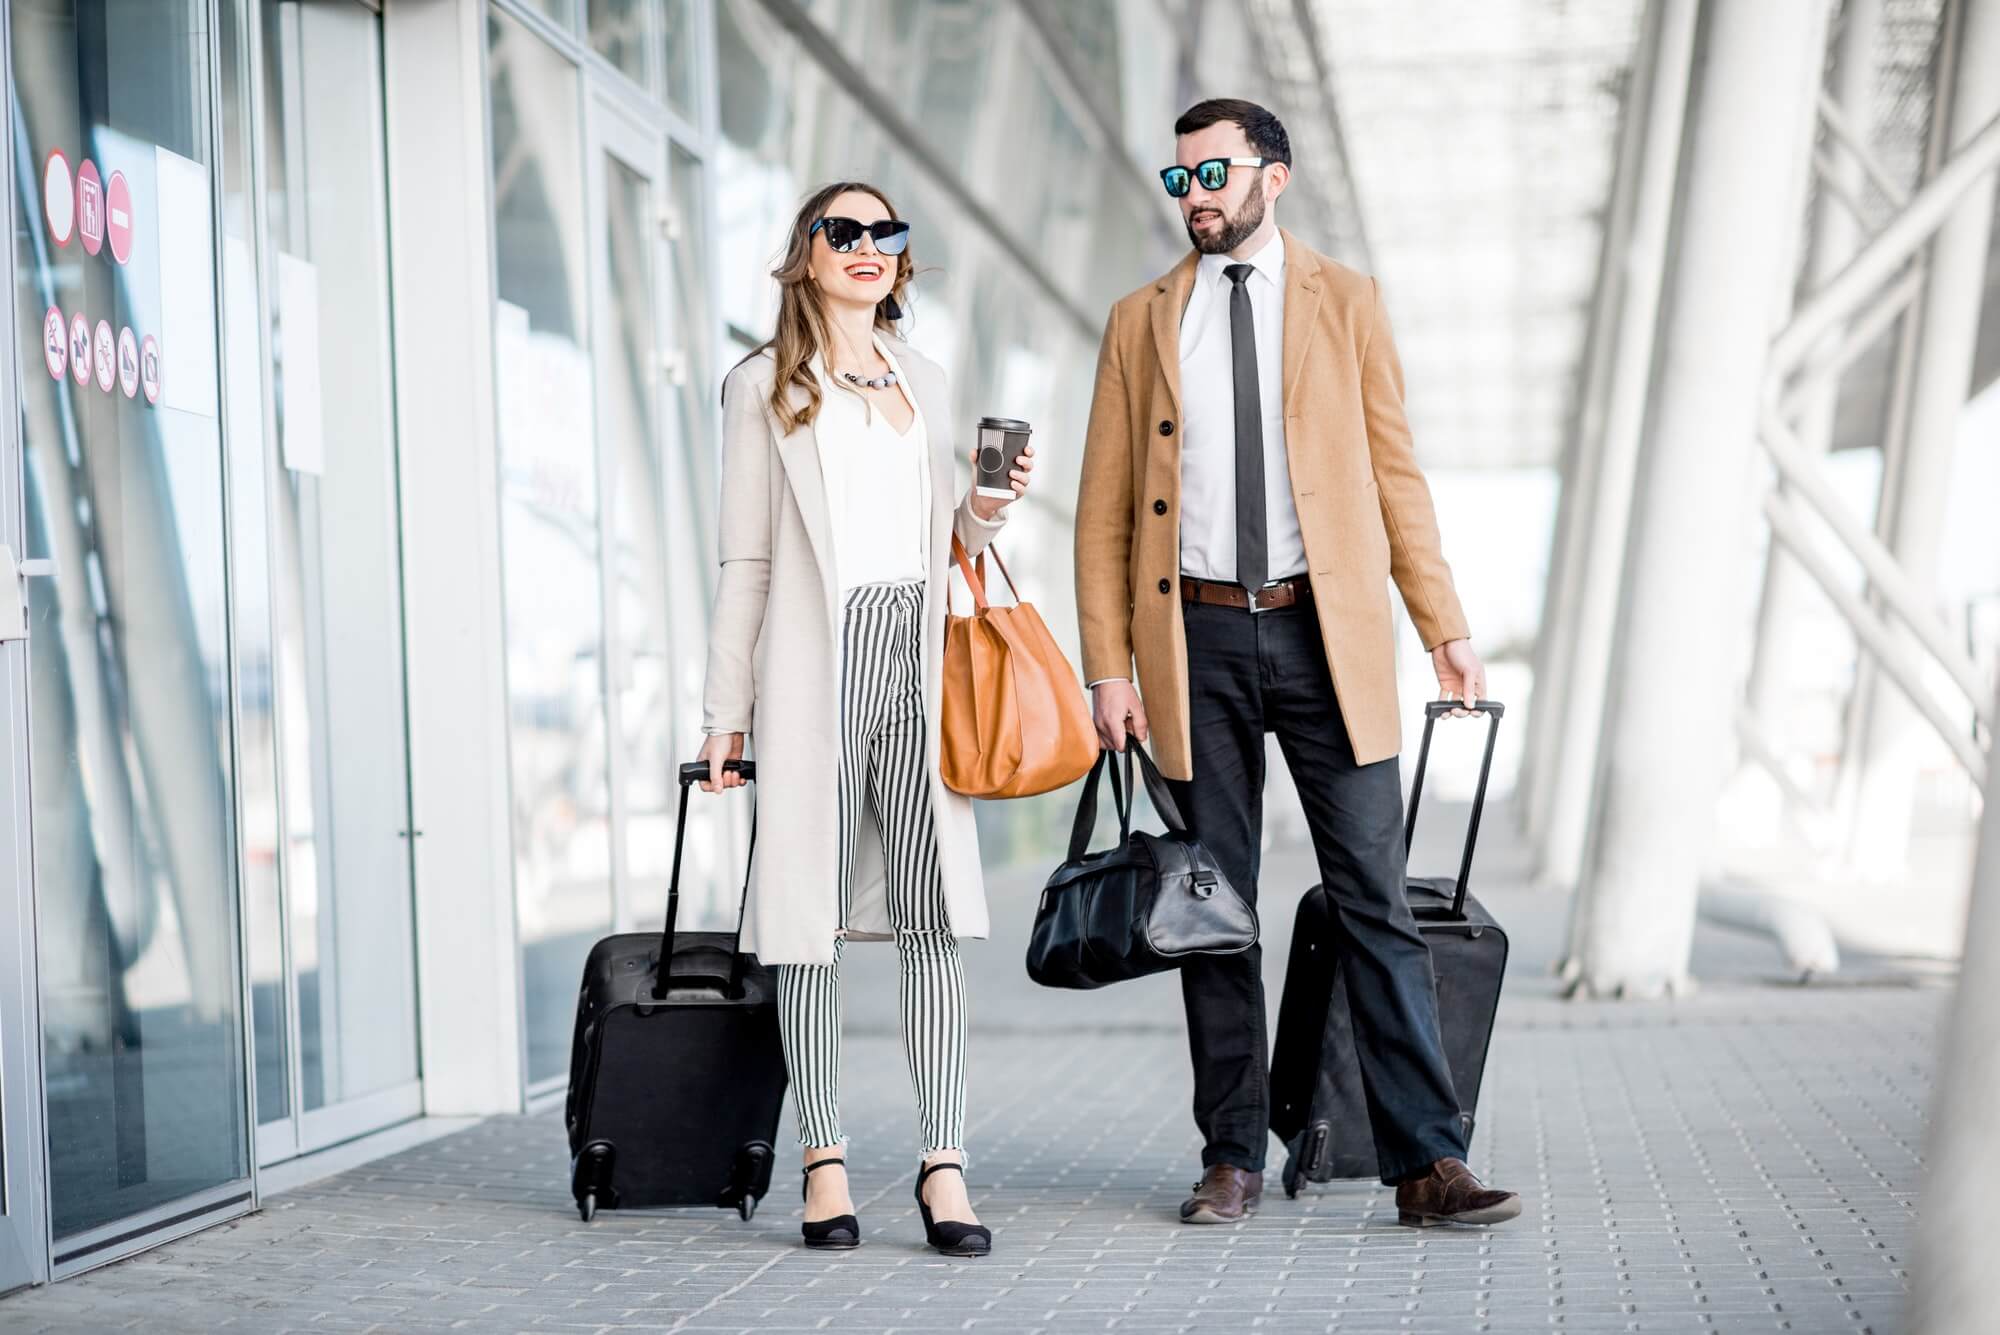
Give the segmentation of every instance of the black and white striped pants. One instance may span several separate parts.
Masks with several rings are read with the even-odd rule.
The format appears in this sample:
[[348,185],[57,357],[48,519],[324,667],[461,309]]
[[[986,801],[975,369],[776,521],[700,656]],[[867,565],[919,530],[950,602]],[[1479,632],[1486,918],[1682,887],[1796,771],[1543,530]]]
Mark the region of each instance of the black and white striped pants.
[[[838,896],[842,927],[848,919],[855,844],[864,802],[871,803],[882,835],[888,912],[899,957],[899,1011],[906,1055],[916,1095],[924,1153],[963,1148],[966,1026],[962,964],[945,905],[925,754],[925,722],[922,673],[923,583],[914,582],[865,585],[850,592],[844,611],[841,689],[841,760],[838,778]],[[840,965],[845,939],[838,937],[832,965],[775,965],[780,1024],[803,1146],[822,1147],[842,1144],[838,1105],[841,1012]]]

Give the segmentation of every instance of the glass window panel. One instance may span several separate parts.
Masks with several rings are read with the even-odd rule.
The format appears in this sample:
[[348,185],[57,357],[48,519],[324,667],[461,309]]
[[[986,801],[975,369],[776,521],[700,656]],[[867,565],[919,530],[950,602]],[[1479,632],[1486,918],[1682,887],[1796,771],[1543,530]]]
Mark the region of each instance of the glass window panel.
[[248,30],[250,0],[230,0],[221,6],[220,38],[223,121],[223,293],[226,437],[230,454],[233,549],[231,576],[236,615],[238,741],[243,895],[247,926],[257,1116],[262,1123],[287,1119],[293,1114],[288,1058],[288,1020],[279,865],[281,826],[279,804],[270,571],[268,558],[262,344],[254,254],[255,215],[250,174],[251,60]]
[[614,683],[619,700],[627,901],[636,915],[651,922],[665,903],[675,827],[673,641],[668,612],[673,573],[663,500],[666,483],[658,407],[660,352],[656,344],[656,207],[652,180],[614,154],[605,154],[604,242],[608,281],[607,338],[601,359],[599,443],[615,496],[613,571],[617,609]]
[[[16,297],[28,551],[56,558],[62,578],[29,582],[32,794],[52,1222],[58,1239],[245,1177],[248,1165],[235,881],[222,455],[215,354],[213,230],[208,6],[189,0],[144,5],[51,1],[10,7],[17,180],[38,186],[20,202]],[[102,218],[103,233],[76,232],[58,247],[41,198],[45,164],[57,150],[76,171],[86,159],[108,194],[69,216],[78,230]],[[104,377],[78,382],[66,343],[43,340],[49,310],[110,332]],[[125,261],[116,260],[117,217],[103,206],[127,190],[132,217]],[[121,331],[160,350],[131,360],[133,395],[122,390]],[[142,367],[158,401],[139,389]]]
[[659,26],[659,0],[588,0],[588,25],[590,42],[594,49],[640,86],[651,88],[647,72],[648,56],[655,42],[655,31]]
[[495,10],[489,22],[489,61],[499,303],[495,318],[504,577],[517,913],[522,946],[530,1081],[560,1077],[566,1071],[574,989],[590,944],[611,926],[611,907],[598,484],[593,447],[592,371],[586,325],[584,193],[576,68],[522,26]]
[[362,7],[264,0],[266,289],[272,335],[271,527],[290,949],[297,1001],[301,1100],[307,1111],[412,1081],[417,1075],[414,942],[407,844],[407,781],[381,89],[377,16]]
[[698,0],[664,0],[663,36],[664,64],[667,98],[674,108],[691,121],[699,121],[699,91]]
[[573,29],[576,25],[576,8],[579,0],[521,0],[527,7],[538,10],[563,27]]

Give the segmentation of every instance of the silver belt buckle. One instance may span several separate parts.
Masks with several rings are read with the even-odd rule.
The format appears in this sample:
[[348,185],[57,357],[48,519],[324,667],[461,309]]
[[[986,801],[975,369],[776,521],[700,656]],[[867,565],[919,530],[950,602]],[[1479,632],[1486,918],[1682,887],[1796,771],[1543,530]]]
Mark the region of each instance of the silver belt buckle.
[[1275,609],[1270,606],[1260,605],[1260,595],[1264,592],[1272,589],[1276,586],[1276,582],[1272,582],[1255,590],[1247,590],[1249,609],[1253,615]]

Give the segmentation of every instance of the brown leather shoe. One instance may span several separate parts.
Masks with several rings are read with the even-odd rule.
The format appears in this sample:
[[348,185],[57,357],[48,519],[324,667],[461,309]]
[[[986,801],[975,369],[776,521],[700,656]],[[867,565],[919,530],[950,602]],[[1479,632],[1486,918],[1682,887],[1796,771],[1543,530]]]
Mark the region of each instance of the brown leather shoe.
[[1398,1184],[1396,1194],[1399,1224],[1412,1227],[1428,1227],[1451,1223],[1479,1225],[1494,1224],[1517,1218],[1521,1211],[1519,1194],[1486,1187],[1460,1159],[1444,1158],[1434,1162],[1425,1176]]
[[1260,1205],[1263,1177],[1262,1172],[1249,1172],[1232,1165],[1218,1164],[1207,1168],[1190,1198],[1182,1203],[1180,1213],[1182,1222],[1192,1224],[1221,1224],[1238,1222],[1255,1213]]

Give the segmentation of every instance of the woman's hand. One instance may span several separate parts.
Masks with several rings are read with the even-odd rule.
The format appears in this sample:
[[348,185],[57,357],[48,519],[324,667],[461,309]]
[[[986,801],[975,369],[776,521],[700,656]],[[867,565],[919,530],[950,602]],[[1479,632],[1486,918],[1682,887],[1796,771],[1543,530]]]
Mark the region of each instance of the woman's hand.
[[727,733],[707,736],[697,759],[708,764],[710,777],[700,785],[704,792],[714,793],[722,789],[743,786],[745,781],[739,772],[723,770],[723,763],[728,760],[741,760],[744,748],[744,733]]
[[[970,498],[970,504],[975,515],[982,520],[991,520],[1000,510],[1025,494],[1033,465],[1032,458],[1034,451],[1032,444],[1024,447],[1010,476],[1013,493],[1012,499],[979,495],[976,488]],[[976,447],[970,454],[975,470],[978,466],[978,451]]]

